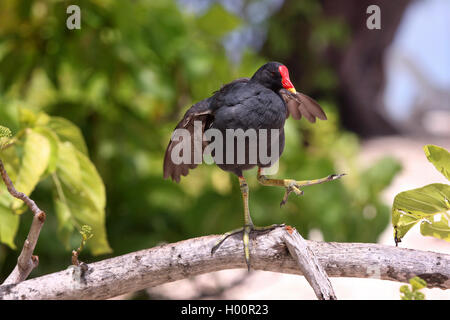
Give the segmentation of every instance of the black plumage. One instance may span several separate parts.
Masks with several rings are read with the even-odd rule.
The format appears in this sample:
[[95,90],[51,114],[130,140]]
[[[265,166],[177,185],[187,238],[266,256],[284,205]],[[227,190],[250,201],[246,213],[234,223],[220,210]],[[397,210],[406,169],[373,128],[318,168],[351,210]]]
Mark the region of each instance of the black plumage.
[[[278,158],[282,154],[284,147],[284,126],[286,118],[290,115],[295,119],[299,119],[303,116],[311,122],[315,122],[316,117],[325,121],[326,116],[319,104],[311,98],[294,90],[290,82],[286,67],[277,62],[269,62],[256,71],[252,78],[242,78],[225,85],[210,97],[197,103],[190,108],[176,127],[188,129],[192,136],[194,129],[194,121],[202,121],[202,132],[210,128],[218,129],[225,135],[225,129],[241,129],[245,131],[249,129],[279,129],[279,136],[274,138],[279,138],[279,154],[274,156]],[[174,164],[171,158],[171,152],[176,145],[184,141],[170,141],[167,148],[164,161],[164,177],[179,182],[181,175],[186,176],[190,170],[198,166],[194,162],[194,158],[192,153],[190,163]],[[217,164],[224,170],[232,172],[241,177],[242,172],[255,166],[264,167],[269,166],[260,161],[258,152],[258,163],[248,163],[248,141],[246,145],[246,160],[244,164]],[[269,133],[268,151],[270,155],[271,137]],[[208,142],[202,141],[202,150],[207,146]],[[195,151],[193,138],[191,152]],[[224,154],[227,146],[224,138]],[[287,74],[282,75],[283,69]]]

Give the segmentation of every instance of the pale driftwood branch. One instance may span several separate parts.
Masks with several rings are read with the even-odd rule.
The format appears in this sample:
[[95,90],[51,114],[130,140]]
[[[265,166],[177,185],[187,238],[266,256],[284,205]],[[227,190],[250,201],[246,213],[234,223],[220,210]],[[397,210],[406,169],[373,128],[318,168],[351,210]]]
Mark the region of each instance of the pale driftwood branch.
[[24,243],[21,253],[19,256],[17,264],[11,274],[6,279],[3,284],[8,284],[17,283],[25,280],[34,268],[36,268],[39,263],[38,257],[33,255],[34,250],[42,227],[45,221],[46,215],[36,204],[33,200],[23,193],[16,190],[4,167],[3,163],[0,159],[0,174],[9,192],[12,196],[25,202],[34,215],[28,236]]
[[[207,236],[164,245],[89,264],[86,269],[71,267],[66,270],[21,282],[16,284],[0,286],[0,299],[104,299],[205,273],[227,269],[246,268],[242,250],[242,236],[238,234],[227,239],[212,257],[210,251],[220,236]],[[450,255],[375,244],[319,242],[306,240],[308,246],[316,256],[330,277],[345,277],[374,278],[404,282],[415,276],[419,276],[428,282],[428,287],[450,289]],[[262,270],[295,274],[303,274],[297,263],[288,252],[283,236],[287,233],[281,227],[270,232],[256,235],[251,233],[250,248],[252,268]]]
[[318,299],[323,300],[335,300],[337,299],[329,279],[324,269],[317,258],[301,235],[294,229],[287,225],[286,230],[282,238],[285,243],[290,254],[297,262],[302,273],[313,289]]

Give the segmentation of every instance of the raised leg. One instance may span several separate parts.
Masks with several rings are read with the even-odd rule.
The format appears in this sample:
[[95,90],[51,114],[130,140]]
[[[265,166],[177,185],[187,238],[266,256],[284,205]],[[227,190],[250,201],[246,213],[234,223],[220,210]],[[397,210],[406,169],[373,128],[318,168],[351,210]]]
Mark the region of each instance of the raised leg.
[[301,195],[304,193],[300,189],[301,187],[319,184],[330,181],[336,180],[340,178],[346,174],[333,174],[323,178],[312,180],[308,180],[298,181],[290,179],[270,179],[261,173],[261,168],[258,168],[257,178],[259,182],[263,185],[270,186],[275,186],[284,187],[286,190],[285,194],[279,206],[283,206],[286,202],[290,193],[294,192],[297,195]]

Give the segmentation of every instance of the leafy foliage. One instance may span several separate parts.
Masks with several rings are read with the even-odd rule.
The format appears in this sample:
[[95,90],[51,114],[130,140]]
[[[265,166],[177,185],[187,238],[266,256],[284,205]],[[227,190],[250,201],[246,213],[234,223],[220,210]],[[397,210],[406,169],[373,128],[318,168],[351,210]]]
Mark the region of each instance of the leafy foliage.
[[14,242],[14,239],[19,227],[19,216],[12,213],[10,209],[0,204],[0,241],[13,249],[16,249],[16,246]]
[[0,125],[0,150],[4,148],[7,144],[9,141],[12,134],[10,129],[6,127]]
[[[450,241],[450,219],[449,215],[450,205],[450,185],[435,183],[424,187],[399,193],[395,198],[392,209],[392,223],[394,226],[394,236],[397,243],[405,235],[416,223],[421,222],[420,229],[422,234],[426,236],[431,236],[448,241]],[[450,153],[443,148],[432,145],[427,145],[423,148],[428,159],[447,179],[450,179],[449,175],[450,167]]]
[[[21,131],[16,135],[17,139],[0,153],[0,157],[6,159],[6,169],[12,180],[16,189],[28,195],[32,193],[39,182],[50,176],[53,180],[54,204],[55,211],[59,221],[60,234],[67,246],[69,245],[68,240],[73,230],[88,222],[98,236],[92,242],[91,251],[95,254],[107,253],[111,251],[107,240],[105,226],[105,208],[106,200],[103,182],[94,166],[86,156],[86,147],[79,129],[69,121],[51,117],[44,113],[34,114],[31,110],[23,109],[19,118],[24,120],[20,123]],[[26,208],[22,201],[14,198],[8,193],[4,184],[0,188],[0,200],[2,216],[2,232],[0,232],[0,241],[15,249],[14,238],[18,228],[18,215],[24,212]],[[56,124],[61,123],[65,124],[62,128]],[[11,165],[16,162],[17,166]]]
[[[79,248],[75,251],[76,259],[82,251],[86,244],[88,240],[92,238],[95,235],[92,233],[92,229],[91,227],[87,225],[83,225],[81,228],[81,230],[79,232],[81,236],[81,242]],[[74,255],[74,251],[72,254]]]
[[448,151],[443,148],[433,145],[425,145],[424,150],[428,160],[434,165],[437,170],[441,173],[450,181],[450,155]]
[[407,285],[403,285],[400,287],[401,297],[402,300],[425,300],[425,295],[421,292],[420,291],[421,289],[426,288],[427,284],[426,281],[417,276],[415,277],[414,277],[409,280],[410,286],[410,287]]

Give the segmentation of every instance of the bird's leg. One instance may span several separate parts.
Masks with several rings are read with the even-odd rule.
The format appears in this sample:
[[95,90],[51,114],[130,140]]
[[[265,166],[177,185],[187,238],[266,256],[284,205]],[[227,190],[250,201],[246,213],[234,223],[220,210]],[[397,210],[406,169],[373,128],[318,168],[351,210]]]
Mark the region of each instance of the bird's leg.
[[249,270],[250,270],[250,260],[249,247],[248,249],[249,243],[249,237],[250,231],[254,228],[252,220],[249,212],[248,199],[249,190],[248,189],[248,185],[244,177],[239,177],[240,189],[242,194],[244,210],[244,227],[226,233],[222,235],[222,236],[216,243],[212,249],[211,254],[213,255],[218,248],[228,237],[237,233],[243,232],[243,238],[245,259]]
[[239,177],[239,182],[243,200],[244,214],[243,240],[245,258],[248,269],[250,272],[250,264],[249,241],[249,236],[250,232],[254,227],[252,220],[250,215],[248,202],[249,194],[249,190],[248,185],[244,177]]
[[319,184],[330,181],[336,180],[340,178],[346,174],[333,174],[323,178],[311,180],[304,180],[300,181],[289,179],[270,179],[261,173],[261,168],[258,168],[257,178],[259,182],[263,185],[268,186],[276,186],[285,187],[286,191],[282,200],[279,206],[283,206],[286,202],[290,193],[294,192],[297,195],[302,195],[304,191],[300,190],[301,187]]
[[254,226],[250,215],[248,202],[249,192],[248,185],[244,177],[239,177],[239,182],[243,200],[244,212],[244,227],[226,233],[219,239],[211,250],[212,256],[219,247],[228,237],[237,233],[243,232],[243,239],[245,260],[249,271],[250,271],[250,263],[249,240],[249,236],[251,231],[268,231],[273,229],[282,225],[275,224],[270,226],[264,227],[256,227]]

